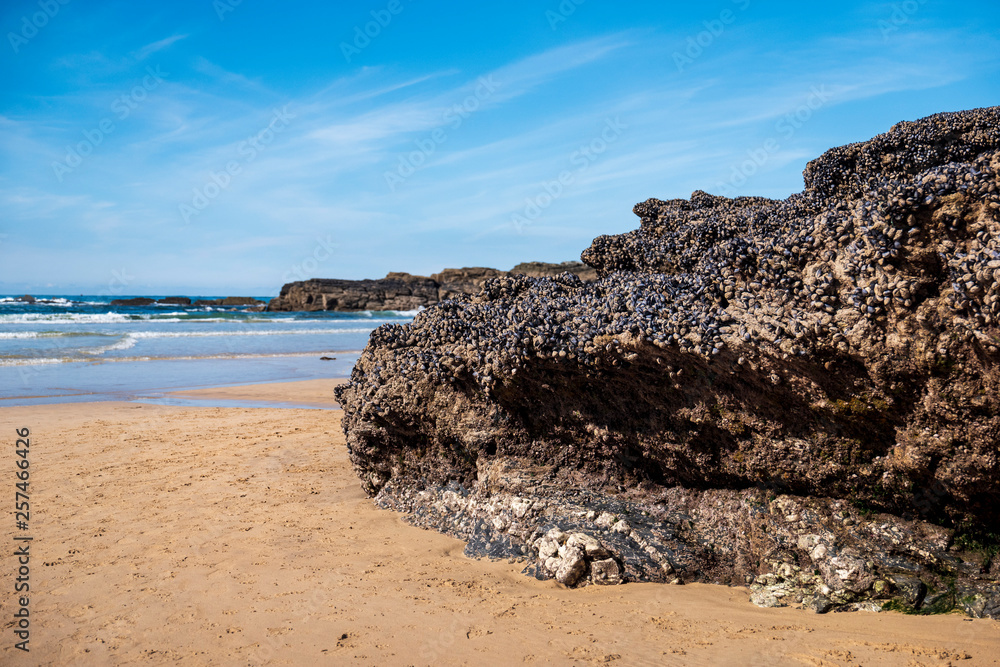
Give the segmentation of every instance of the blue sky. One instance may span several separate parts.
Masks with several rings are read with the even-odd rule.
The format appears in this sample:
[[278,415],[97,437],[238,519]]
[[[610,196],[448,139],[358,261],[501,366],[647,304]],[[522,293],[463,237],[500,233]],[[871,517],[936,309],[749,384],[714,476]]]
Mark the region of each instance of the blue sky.
[[730,0],[703,3],[567,1],[508,2],[500,9],[468,3],[409,0],[316,4],[226,0],[158,2],[5,1],[0,23],[0,293],[231,294],[274,295],[285,281],[311,277],[377,278],[392,270],[428,274],[450,266],[510,267],[519,261],[576,259],[594,236],[636,228],[632,205],[648,198],[688,197],[692,191],[783,197],[801,189],[804,164],[830,147],[868,138],[897,122],[937,112],[1000,104],[1000,7],[993,1],[791,3]]

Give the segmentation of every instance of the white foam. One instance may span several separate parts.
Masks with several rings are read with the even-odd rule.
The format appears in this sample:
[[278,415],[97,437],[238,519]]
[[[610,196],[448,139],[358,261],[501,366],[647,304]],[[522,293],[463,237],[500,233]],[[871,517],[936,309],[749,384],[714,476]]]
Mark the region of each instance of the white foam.
[[43,337],[42,332],[0,332],[0,340],[9,339],[29,339]]
[[79,324],[114,324],[147,321],[159,323],[174,323],[183,322],[206,323],[238,322],[242,321],[229,318],[189,318],[165,317],[161,315],[145,314],[124,314],[109,312],[100,314],[70,313],[32,313],[0,315],[0,324],[28,324],[38,322],[56,325]]
[[65,358],[50,358],[40,357],[38,358],[4,359],[0,359],[0,367],[7,366],[19,366],[38,365],[63,363],[69,361],[73,361],[73,359]]
[[117,323],[133,321],[130,317],[122,314],[110,312],[99,314],[75,313],[31,313],[0,315],[0,323],[24,323],[43,322],[56,324],[71,323]]
[[111,334],[104,332],[76,331],[23,331],[19,332],[0,332],[0,340],[21,339],[55,338],[76,337],[106,337],[120,335],[122,334]]
[[78,301],[61,297],[48,298],[46,297],[37,297],[33,303],[21,300],[21,297],[0,297],[0,304],[9,303],[22,304],[28,306],[32,305],[51,306],[71,306],[75,305],[98,306],[110,307],[109,301]]
[[135,346],[137,342],[136,338],[135,338],[130,335],[126,335],[123,339],[115,343],[90,350],[81,350],[81,354],[94,355],[100,355],[112,351],[129,349]]

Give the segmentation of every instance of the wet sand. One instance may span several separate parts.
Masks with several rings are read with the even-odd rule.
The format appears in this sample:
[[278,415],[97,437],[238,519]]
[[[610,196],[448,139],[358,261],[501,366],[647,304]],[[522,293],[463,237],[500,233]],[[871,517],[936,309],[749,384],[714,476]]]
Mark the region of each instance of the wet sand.
[[347,381],[343,378],[246,385],[228,387],[208,388],[170,392],[167,396],[180,398],[201,399],[218,399],[228,401],[235,401],[286,403],[331,408],[337,407],[333,397],[333,388]]

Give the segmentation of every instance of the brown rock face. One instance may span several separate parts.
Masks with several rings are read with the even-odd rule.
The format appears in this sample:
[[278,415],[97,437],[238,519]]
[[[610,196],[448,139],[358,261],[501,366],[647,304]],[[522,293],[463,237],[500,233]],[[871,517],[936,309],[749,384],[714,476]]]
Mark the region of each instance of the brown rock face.
[[[349,382],[338,389],[351,456],[365,489],[382,505],[411,512],[414,522],[466,538],[472,554],[524,558],[535,575],[600,584],[615,561],[622,580],[752,582],[758,604],[802,603],[814,609],[878,603],[937,612],[959,606],[970,614],[1000,616],[1000,588],[993,560],[1000,530],[1000,107],[939,115],[897,126],[870,141],[833,149],[807,166],[805,190],[782,201],[747,197],[732,200],[696,191],[689,200],[649,200],[635,207],[642,226],[626,235],[597,238],[582,256],[601,276],[589,284],[568,273],[552,279],[507,276],[486,282],[480,293],[426,310],[408,325],[376,329]],[[569,548],[550,532],[598,539],[601,556]]]
[[429,278],[402,273],[390,273],[382,280],[361,280],[315,279],[283,285],[278,297],[269,302],[267,311],[313,311],[412,310],[438,302],[438,283]]
[[279,296],[269,303],[268,311],[310,311],[413,310],[465,295],[477,294],[488,279],[523,273],[538,276],[555,276],[566,271],[577,272],[585,281],[597,276],[595,270],[578,262],[568,262],[561,264],[550,264],[535,262],[516,266],[511,272],[481,267],[450,269],[426,277],[397,272],[389,273],[384,279],[366,280],[315,279],[290,283],[283,286]]

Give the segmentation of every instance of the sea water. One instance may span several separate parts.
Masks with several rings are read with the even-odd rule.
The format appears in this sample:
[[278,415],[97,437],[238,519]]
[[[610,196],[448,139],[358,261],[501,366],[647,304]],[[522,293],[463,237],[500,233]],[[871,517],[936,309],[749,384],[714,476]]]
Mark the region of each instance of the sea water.
[[[410,322],[416,312],[387,311],[350,313],[326,312],[269,313],[247,307],[155,305],[138,307],[110,305],[111,296],[36,296],[34,304],[21,301],[14,296],[0,296],[0,406],[72,401],[157,399],[165,393],[181,389],[348,376],[371,332],[381,324]],[[202,296],[191,300],[220,298]]]

